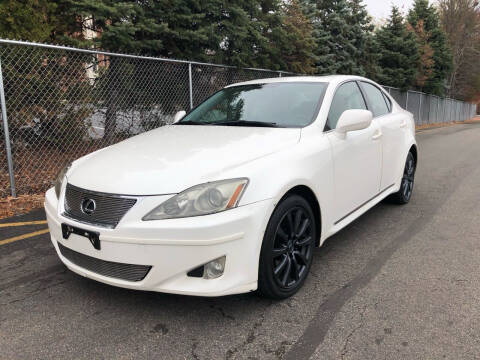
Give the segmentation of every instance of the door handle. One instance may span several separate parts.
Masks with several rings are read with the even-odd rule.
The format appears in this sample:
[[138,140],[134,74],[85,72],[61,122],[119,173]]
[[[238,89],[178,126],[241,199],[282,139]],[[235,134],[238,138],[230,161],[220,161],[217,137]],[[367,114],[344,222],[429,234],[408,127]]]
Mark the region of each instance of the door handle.
[[383,134],[382,134],[381,130],[377,130],[372,137],[373,140],[377,140],[381,138]]
[[401,129],[402,128],[405,128],[407,125],[407,121],[406,120],[402,120],[400,124]]

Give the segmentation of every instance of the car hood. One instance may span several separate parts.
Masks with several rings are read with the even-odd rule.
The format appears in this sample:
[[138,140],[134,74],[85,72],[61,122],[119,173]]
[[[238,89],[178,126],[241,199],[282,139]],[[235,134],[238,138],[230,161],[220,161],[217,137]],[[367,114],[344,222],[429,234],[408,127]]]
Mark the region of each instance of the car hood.
[[[284,149],[297,143],[300,138],[301,129],[219,126],[172,125],[159,128],[134,137],[86,156],[76,161],[67,175],[69,183],[82,188],[101,192],[130,195],[154,195],[178,193],[196,184],[223,179],[224,173],[246,163]],[[247,173],[238,175],[248,177]]]

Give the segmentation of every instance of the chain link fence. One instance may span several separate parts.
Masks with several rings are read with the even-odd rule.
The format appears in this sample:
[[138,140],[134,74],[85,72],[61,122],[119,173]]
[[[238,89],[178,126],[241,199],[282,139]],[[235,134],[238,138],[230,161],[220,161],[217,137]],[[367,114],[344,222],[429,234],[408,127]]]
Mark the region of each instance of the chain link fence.
[[[289,73],[259,69],[248,69],[202,63],[146,57],[0,39],[0,83],[0,95],[5,95],[2,101],[2,148],[6,149],[4,156],[0,156],[0,197],[17,194],[40,193],[50,187],[58,170],[69,162],[95,150],[105,147],[135,135],[169,123],[177,111],[189,109],[197,105],[214,92],[229,84],[249,80],[294,75]],[[458,121],[472,117],[475,111],[472,105],[449,99],[443,99],[415,92],[402,93],[395,88],[386,88],[396,100],[415,115],[418,124]]]
[[415,121],[417,126],[440,123],[448,123],[458,121],[464,121],[470,119],[475,116],[476,110],[476,105],[448,98],[444,98],[437,96],[415,91],[402,92],[398,89],[384,86],[390,94],[402,107],[410,112],[414,115]]

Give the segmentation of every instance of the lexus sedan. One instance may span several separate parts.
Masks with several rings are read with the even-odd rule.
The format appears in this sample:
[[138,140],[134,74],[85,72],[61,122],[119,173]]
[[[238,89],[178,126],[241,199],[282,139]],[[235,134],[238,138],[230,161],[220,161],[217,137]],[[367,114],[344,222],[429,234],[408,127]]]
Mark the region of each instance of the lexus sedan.
[[62,262],[74,272],[106,284],[133,289],[203,296],[216,296],[256,291],[265,296],[278,299],[287,298],[299,290],[311,269],[315,248],[385,198],[404,205],[412,196],[417,157],[413,115],[402,109],[382,87],[365,78],[349,76],[323,77],[294,77],[256,80],[228,86],[214,94],[187,114],[183,111],[177,113],[173,124],[147,132],[80,158],[61,171],[54,187],[46,192],[45,206],[52,242]]

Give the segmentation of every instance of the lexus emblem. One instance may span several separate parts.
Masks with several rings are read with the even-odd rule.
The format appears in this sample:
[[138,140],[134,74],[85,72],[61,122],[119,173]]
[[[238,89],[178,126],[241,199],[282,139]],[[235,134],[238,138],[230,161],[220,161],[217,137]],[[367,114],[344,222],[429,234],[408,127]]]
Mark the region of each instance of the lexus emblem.
[[95,211],[96,207],[96,202],[92,199],[86,199],[82,201],[81,208],[82,212],[88,215],[90,215]]

